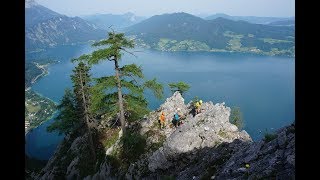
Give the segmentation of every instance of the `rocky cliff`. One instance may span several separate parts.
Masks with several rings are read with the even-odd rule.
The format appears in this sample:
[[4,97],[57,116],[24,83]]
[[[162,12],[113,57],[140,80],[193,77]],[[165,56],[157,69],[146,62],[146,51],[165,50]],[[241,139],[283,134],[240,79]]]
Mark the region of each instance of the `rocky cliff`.
[[[230,108],[221,103],[205,102],[202,106],[202,112],[194,117],[191,113],[191,103],[185,104],[184,100],[180,94],[176,92],[161,105],[157,110],[152,112],[140,121],[128,124],[128,129],[136,133],[136,137],[142,138],[143,148],[139,151],[133,151],[129,149],[134,146],[126,146],[120,139],[124,137],[121,132],[117,134],[116,139],[111,146],[105,147],[99,161],[95,163],[96,168],[90,171],[85,169],[82,161],[90,161],[84,157],[86,144],[85,136],[67,139],[61,144],[56,153],[50,160],[46,167],[42,171],[35,179],[54,179],[58,177],[69,179],[117,179],[121,178],[130,179],[164,179],[168,178],[181,179],[259,179],[263,178],[288,179],[294,179],[295,171],[295,129],[294,124],[281,129],[271,136],[257,142],[253,142],[248,134],[244,130],[240,131],[237,127],[229,122]],[[178,108],[185,117],[183,124],[177,127],[171,126],[171,118]],[[165,112],[167,119],[167,124],[164,129],[160,129],[158,123],[158,116],[161,111]],[[130,160],[122,160],[132,154],[119,155],[121,151],[129,153],[134,152],[138,155]]]

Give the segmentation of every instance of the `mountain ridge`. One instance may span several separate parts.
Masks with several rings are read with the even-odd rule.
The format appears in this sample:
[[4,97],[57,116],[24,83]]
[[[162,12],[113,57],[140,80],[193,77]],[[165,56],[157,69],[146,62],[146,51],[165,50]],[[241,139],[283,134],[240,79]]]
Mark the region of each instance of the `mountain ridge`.
[[199,17],[186,13],[173,13],[153,16],[139,23],[125,29],[125,32],[137,39],[138,44],[145,47],[165,51],[210,51],[233,52],[239,52],[260,54],[267,55],[277,55],[294,56],[294,27],[280,26],[273,26],[258,24],[254,24],[244,21],[235,21],[220,17],[213,20],[205,20]]
[[53,47],[60,45],[70,45],[79,43],[83,43],[87,42],[91,40],[98,40],[104,38],[107,34],[104,30],[97,27],[93,24],[78,17],[70,17],[55,12],[45,7],[38,4],[35,1],[31,0],[26,2],[26,9],[25,13],[26,17],[25,40],[26,50],[31,51]]
[[221,17],[232,20],[241,20],[246,21],[250,23],[261,24],[268,24],[277,21],[292,20],[295,18],[293,17],[269,17],[251,16],[232,16],[222,13],[218,13],[211,15],[204,18],[204,19],[208,20],[212,20],[217,18],[220,17]]
[[109,30],[109,28],[111,25],[113,29],[114,28],[118,30],[122,30],[124,28],[135,24],[140,22],[146,18],[141,16],[136,16],[136,15],[130,12],[123,14],[99,14],[87,15],[79,16],[82,18],[92,23],[105,30]]
[[56,17],[64,16],[63,15],[53,11],[39,4],[33,0],[26,0],[25,3],[25,23],[27,28],[32,26],[42,21],[43,21]]

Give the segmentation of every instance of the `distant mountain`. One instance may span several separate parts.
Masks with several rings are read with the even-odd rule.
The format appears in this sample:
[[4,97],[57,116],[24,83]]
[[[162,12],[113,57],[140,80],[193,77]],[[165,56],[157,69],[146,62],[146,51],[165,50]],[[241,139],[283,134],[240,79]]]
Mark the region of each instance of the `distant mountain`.
[[221,17],[227,19],[233,20],[238,21],[236,20],[241,20],[256,24],[267,24],[278,21],[293,20],[294,20],[294,17],[283,18],[281,17],[265,17],[247,16],[232,16],[225,14],[221,13],[217,13],[217,14],[212,15],[205,18],[204,19],[208,20],[212,20]]
[[229,51],[250,52],[269,55],[280,54],[294,56],[294,27],[282,27],[257,24],[252,24],[245,21],[235,21],[222,18],[217,18],[213,20],[207,20],[185,13],[174,13],[170,14],[156,15],[137,24],[126,28],[127,34],[134,36],[139,44],[143,46],[166,51]]
[[90,40],[97,40],[105,37],[107,33],[93,24],[86,21],[78,17],[69,17],[55,12],[38,4],[33,1],[26,1],[26,21],[25,38],[26,50],[34,50],[46,48],[55,46],[60,45],[73,44],[87,42]]
[[116,29],[122,29],[122,28],[130,26],[140,22],[147,18],[143,17],[137,16],[132,13],[128,13],[120,15],[108,14],[97,14],[93,15],[79,16],[82,18],[90,22],[95,24],[98,27],[106,30],[112,25],[113,28]]
[[89,23],[78,17],[71,18],[66,16],[57,17],[44,21],[26,29],[26,49],[33,49],[51,47],[59,45],[75,44],[76,43],[86,42],[90,40],[95,40],[103,38],[106,36],[106,32],[102,29],[98,29],[95,25]]
[[26,0],[25,3],[25,17],[26,27],[30,27],[38,23],[55,17],[59,17],[62,16],[62,15],[51,10],[45,7],[38,4],[33,0]]
[[146,38],[150,38],[156,40],[155,38],[159,38],[163,37],[175,39],[180,40],[191,38],[195,38],[200,40],[204,40],[208,37],[201,35],[201,31],[210,31],[211,25],[206,21],[199,17],[194,16],[186,13],[174,13],[171,14],[156,15],[137,24],[129,27],[125,30],[130,34],[137,34],[141,37]]
[[267,25],[280,26],[295,26],[295,20],[294,19],[292,20],[284,20],[272,22]]

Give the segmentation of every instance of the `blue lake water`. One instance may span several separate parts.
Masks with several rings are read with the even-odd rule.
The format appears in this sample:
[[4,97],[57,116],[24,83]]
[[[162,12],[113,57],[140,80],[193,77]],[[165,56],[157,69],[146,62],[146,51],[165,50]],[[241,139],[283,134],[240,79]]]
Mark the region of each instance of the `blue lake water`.
[[[266,129],[270,132],[293,122],[295,118],[295,63],[294,58],[261,56],[244,54],[223,53],[193,52],[162,52],[147,50],[142,50],[142,52],[136,52],[137,58],[129,54],[125,55],[120,63],[122,65],[134,62],[143,67],[146,78],[150,79],[156,77],[158,81],[164,84],[171,82],[183,81],[191,85],[190,89],[185,95],[185,103],[189,102],[193,97],[197,96],[205,101],[211,101],[214,103],[220,103],[224,102],[228,107],[239,106],[242,112],[245,123],[245,129],[255,141],[262,138]],[[78,46],[63,46],[43,52],[26,54],[28,59],[48,57],[60,61],[60,62],[49,67],[49,75],[42,78],[32,86],[33,90],[57,102],[59,102],[64,92],[64,88],[72,86],[70,78],[74,65],[71,63],[70,59],[93,50],[89,45],[80,45]],[[30,156],[40,159],[48,159],[54,151],[56,146],[64,136],[59,136],[55,133],[47,133],[44,127],[50,124],[54,120],[50,120],[28,134],[26,138],[27,142],[26,147],[26,151]],[[113,62],[104,62],[92,68],[92,75],[95,77],[114,74]],[[153,110],[166,100],[156,100],[148,91],[146,95],[150,103],[149,107]],[[165,90],[165,98],[169,97],[171,93],[166,85]]]

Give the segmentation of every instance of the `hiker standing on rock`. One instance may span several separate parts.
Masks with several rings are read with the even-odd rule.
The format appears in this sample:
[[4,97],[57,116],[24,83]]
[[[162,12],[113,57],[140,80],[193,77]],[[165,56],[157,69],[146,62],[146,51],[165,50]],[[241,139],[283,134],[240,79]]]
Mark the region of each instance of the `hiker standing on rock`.
[[162,112],[159,118],[160,124],[160,129],[164,128],[165,126],[165,115],[163,111]]
[[174,115],[173,118],[172,122],[174,125],[176,127],[180,125],[180,121],[179,123],[180,118],[178,114],[178,111],[176,110]]
[[200,113],[201,111],[202,100],[198,101],[195,103],[195,113],[196,115]]

